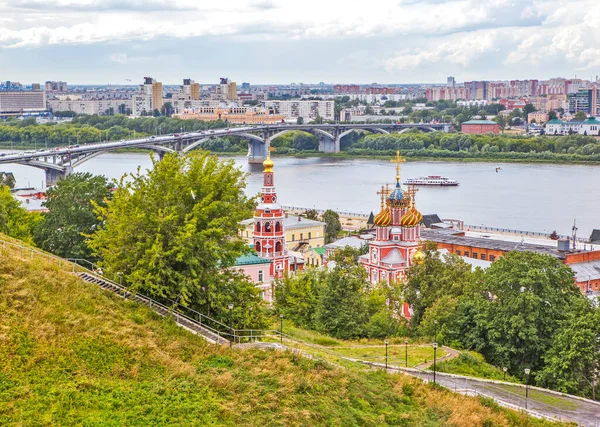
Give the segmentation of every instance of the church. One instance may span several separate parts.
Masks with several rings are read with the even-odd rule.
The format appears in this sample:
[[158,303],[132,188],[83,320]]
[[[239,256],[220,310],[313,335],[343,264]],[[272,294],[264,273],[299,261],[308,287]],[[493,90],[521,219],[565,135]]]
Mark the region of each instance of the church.
[[389,284],[395,281],[404,281],[406,276],[406,270],[411,266],[422,261],[424,255],[419,251],[421,230],[422,214],[416,209],[415,196],[417,191],[414,187],[404,190],[400,183],[400,165],[406,160],[397,152],[396,157],[390,161],[396,165],[395,187],[391,189],[384,185],[378,193],[381,197],[381,204],[380,211],[374,218],[375,238],[370,241],[368,253],[360,257],[360,261],[366,270],[372,284],[376,284],[381,282]]

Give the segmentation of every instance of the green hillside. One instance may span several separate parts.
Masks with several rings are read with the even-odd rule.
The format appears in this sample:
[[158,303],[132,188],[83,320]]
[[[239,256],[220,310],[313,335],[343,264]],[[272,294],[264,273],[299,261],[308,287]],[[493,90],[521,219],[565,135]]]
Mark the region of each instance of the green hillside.
[[538,426],[550,424],[497,408],[494,404],[428,387],[409,377],[365,370],[347,371],[279,351],[249,350],[230,350],[212,345],[143,307],[123,300],[38,259],[23,261],[6,252],[0,252],[0,425],[23,426],[162,426],[211,426],[281,426],[300,425],[371,426],[392,425],[415,426]]

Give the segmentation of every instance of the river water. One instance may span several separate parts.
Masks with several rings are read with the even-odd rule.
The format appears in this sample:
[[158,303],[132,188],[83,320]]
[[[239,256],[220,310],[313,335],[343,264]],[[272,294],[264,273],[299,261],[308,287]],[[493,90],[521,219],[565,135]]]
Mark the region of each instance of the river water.
[[[505,163],[463,163],[420,161],[403,163],[402,178],[430,175],[441,175],[460,181],[460,187],[434,188],[421,187],[416,197],[418,209],[424,214],[437,213],[443,218],[462,219],[468,224],[481,225],[544,232],[555,230],[560,234],[570,234],[574,218],[576,218],[579,237],[588,237],[593,228],[600,228],[600,166]],[[285,205],[363,213],[378,212],[380,199],[376,193],[384,183],[394,184],[395,165],[383,160],[322,158],[299,158],[284,157],[275,159],[275,179],[280,203]],[[111,179],[133,172],[140,166],[143,170],[151,166],[150,156],[144,153],[108,153],[92,159],[76,169],[106,176]],[[44,179],[43,170],[24,166],[8,164],[0,166],[0,170],[10,171],[15,174],[18,186],[40,187]],[[261,165],[248,165],[244,156],[230,157],[245,171],[249,173],[247,193],[253,195],[259,191],[262,184]]]

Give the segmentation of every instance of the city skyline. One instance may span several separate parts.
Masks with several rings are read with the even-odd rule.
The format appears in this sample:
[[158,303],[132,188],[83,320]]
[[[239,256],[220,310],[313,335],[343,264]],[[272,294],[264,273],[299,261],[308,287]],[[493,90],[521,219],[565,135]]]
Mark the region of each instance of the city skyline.
[[136,84],[145,75],[152,75],[167,84],[176,84],[187,75],[199,82],[213,82],[216,76],[229,76],[235,81],[259,84],[312,83],[444,83],[448,75],[454,75],[459,82],[471,80],[542,79],[558,77],[591,79],[600,73],[600,31],[597,24],[600,8],[594,1],[564,2],[551,0],[519,2],[500,0],[489,2],[432,0],[423,2],[382,0],[350,8],[337,1],[279,5],[270,1],[237,0],[215,6],[184,0],[129,1],[59,0],[50,6],[38,0],[25,0],[10,3],[0,2],[0,78],[29,83],[63,79],[73,84]]

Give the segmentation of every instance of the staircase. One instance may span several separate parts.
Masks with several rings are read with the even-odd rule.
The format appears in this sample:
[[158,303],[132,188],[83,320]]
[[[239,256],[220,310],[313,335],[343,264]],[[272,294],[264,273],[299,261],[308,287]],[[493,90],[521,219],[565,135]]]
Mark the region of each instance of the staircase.
[[175,322],[180,326],[186,328],[192,332],[202,336],[210,342],[222,345],[230,342],[222,336],[221,332],[214,329],[195,320],[143,295],[129,291],[124,287],[101,276],[96,275],[89,272],[80,272],[76,275],[83,280],[90,283],[95,284],[106,290],[114,293],[122,298],[137,302],[147,306],[160,315],[164,317],[172,317]]

